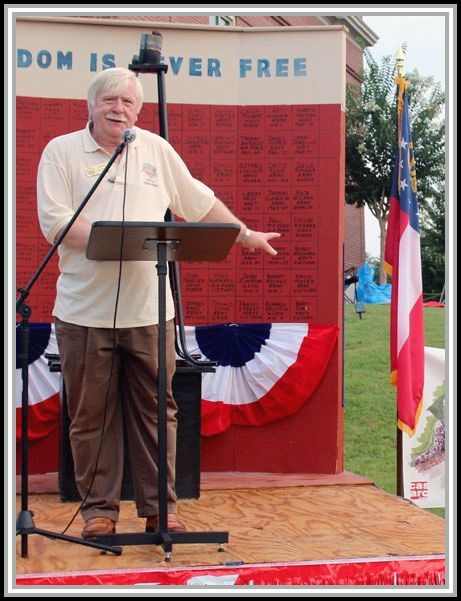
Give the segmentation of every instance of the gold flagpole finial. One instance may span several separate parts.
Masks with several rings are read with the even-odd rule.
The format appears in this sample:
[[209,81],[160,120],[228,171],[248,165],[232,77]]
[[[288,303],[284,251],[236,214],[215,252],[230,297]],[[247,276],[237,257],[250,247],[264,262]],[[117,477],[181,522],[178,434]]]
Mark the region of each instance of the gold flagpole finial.
[[405,55],[402,48],[402,44],[399,44],[396,55],[397,73],[398,76],[403,76],[405,57]]
[[396,81],[398,88],[398,98],[397,107],[399,119],[400,120],[402,114],[403,106],[403,96],[405,91],[407,87],[403,74],[404,68],[405,55],[403,51],[402,44],[399,44],[396,55],[396,62],[397,72]]

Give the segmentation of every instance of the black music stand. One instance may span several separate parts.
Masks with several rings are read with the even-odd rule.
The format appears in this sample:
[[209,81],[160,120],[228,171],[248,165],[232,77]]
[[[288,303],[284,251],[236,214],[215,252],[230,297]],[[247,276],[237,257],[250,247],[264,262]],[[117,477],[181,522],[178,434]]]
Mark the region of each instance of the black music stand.
[[159,531],[154,533],[132,533],[101,536],[93,539],[96,543],[108,545],[162,545],[166,553],[165,560],[170,561],[172,544],[220,543],[219,550],[223,550],[222,544],[228,542],[228,532],[169,532],[167,524],[167,417],[166,326],[166,281],[168,261],[220,261],[226,257],[240,230],[238,224],[145,222],[108,222],[101,221],[93,223],[86,254],[89,260],[116,261],[121,260],[130,261],[157,261],[158,291],[158,319],[159,323],[158,348],[158,475]]

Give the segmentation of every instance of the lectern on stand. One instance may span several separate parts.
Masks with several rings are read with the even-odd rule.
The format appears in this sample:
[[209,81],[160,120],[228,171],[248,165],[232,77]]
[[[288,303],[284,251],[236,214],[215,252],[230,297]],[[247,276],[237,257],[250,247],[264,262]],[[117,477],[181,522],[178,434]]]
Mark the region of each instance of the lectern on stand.
[[157,261],[158,295],[158,467],[159,532],[154,533],[132,533],[101,536],[92,540],[97,543],[111,546],[138,545],[162,545],[165,551],[165,560],[170,561],[173,544],[219,543],[219,550],[223,550],[222,544],[228,542],[228,532],[169,532],[167,523],[167,402],[166,337],[166,282],[168,261],[220,261],[226,257],[240,230],[239,226],[235,224],[164,222],[108,222],[100,221],[93,224],[86,255],[89,260],[111,261]]

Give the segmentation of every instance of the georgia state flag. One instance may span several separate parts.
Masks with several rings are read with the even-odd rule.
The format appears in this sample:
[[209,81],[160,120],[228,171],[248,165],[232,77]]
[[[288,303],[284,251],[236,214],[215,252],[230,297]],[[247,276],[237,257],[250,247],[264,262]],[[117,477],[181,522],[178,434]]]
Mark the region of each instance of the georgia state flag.
[[231,424],[253,426],[262,425],[292,414],[298,411],[316,389],[326,370],[337,339],[338,329],[335,325],[322,326],[293,323],[272,324],[231,324],[191,327],[186,327],[186,340],[189,353],[199,352],[206,359],[220,362],[215,373],[204,373],[202,377],[202,434],[209,436],[227,430]]

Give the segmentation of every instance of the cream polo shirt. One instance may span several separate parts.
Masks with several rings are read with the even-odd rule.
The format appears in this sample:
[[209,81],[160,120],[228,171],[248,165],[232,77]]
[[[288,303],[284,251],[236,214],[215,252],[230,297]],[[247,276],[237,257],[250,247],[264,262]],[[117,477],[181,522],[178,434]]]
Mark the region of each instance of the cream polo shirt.
[[[180,157],[167,141],[151,132],[135,127],[137,137],[128,147],[128,166],[125,207],[125,220],[162,222],[167,208],[187,221],[200,221],[211,209],[216,199],[213,191],[192,176]],[[56,236],[69,221],[111,157],[91,136],[88,124],[86,129],[55,138],[44,149],[39,165],[37,188],[39,221],[43,234],[52,244]],[[58,249],[60,275],[57,282],[57,293],[53,314],[63,321],[89,327],[112,328],[119,272],[119,261],[87,261],[85,252],[68,248],[64,240]],[[158,323],[157,274],[154,261],[128,261],[123,263],[116,323],[116,327],[137,327]],[[121,221],[127,149],[115,162],[83,210],[81,216],[91,223],[97,221]],[[174,318],[174,306],[170,289],[167,285],[167,319]]]

